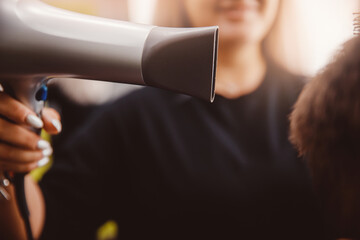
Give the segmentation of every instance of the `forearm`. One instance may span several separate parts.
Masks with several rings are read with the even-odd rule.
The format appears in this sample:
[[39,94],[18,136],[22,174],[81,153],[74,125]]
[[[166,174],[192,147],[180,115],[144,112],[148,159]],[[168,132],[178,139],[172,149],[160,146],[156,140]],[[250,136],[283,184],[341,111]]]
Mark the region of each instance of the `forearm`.
[[[26,239],[26,235],[24,223],[17,208],[14,190],[14,188],[12,185],[7,188],[7,190],[10,195],[10,200],[8,201],[4,199],[0,199],[0,239],[17,239]],[[30,213],[30,220],[33,233],[35,240],[40,236],[44,221],[45,215],[45,207],[43,197],[40,189],[37,184],[33,181],[29,175],[25,179],[26,194],[27,200],[28,205]]]

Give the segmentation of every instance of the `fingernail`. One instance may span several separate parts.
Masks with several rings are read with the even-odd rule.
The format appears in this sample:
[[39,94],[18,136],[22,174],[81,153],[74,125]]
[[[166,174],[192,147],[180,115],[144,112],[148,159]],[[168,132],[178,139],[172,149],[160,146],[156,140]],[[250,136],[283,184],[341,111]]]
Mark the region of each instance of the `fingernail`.
[[39,140],[37,144],[37,148],[43,150],[44,150],[51,147],[49,142],[48,142],[44,140]]
[[61,132],[62,128],[60,121],[59,121],[56,119],[52,119],[51,122],[54,127],[55,127],[58,132]]
[[39,166],[37,167],[42,167],[46,165],[48,162],[49,164],[49,158],[47,157],[44,158],[38,161],[37,165]]
[[44,149],[42,152],[43,156],[46,157],[50,156],[51,155],[53,151],[51,147],[50,148]]
[[43,127],[43,123],[41,119],[36,116],[35,116],[31,114],[29,114],[26,118],[26,122],[30,125],[35,128],[41,128]]

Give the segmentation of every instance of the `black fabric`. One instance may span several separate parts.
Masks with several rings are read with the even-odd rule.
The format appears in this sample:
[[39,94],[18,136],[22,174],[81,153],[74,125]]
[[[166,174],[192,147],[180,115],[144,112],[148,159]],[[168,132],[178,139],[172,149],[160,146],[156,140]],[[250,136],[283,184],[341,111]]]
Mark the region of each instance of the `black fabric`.
[[[47,102],[49,106],[55,109],[60,113],[62,126],[62,130],[60,134],[53,136],[51,140],[54,151],[56,157],[57,153],[62,151],[62,148],[71,137],[79,126],[82,126],[93,113],[96,112],[100,105],[92,104],[82,104],[78,103],[70,98],[65,94],[63,89],[56,84],[50,84],[48,88],[49,89],[48,98]],[[79,80],[73,80],[76,81],[81,81]]]
[[150,88],[139,90],[106,107],[68,142],[67,149],[55,161],[55,165],[44,178],[41,184],[47,204],[47,218],[43,239],[93,239],[97,227],[110,218],[119,223],[119,239],[302,239],[322,239],[322,223],[316,201],[313,197],[307,170],[288,140],[288,114],[303,84],[301,79],[279,70],[272,70],[257,90],[251,94],[231,100],[218,96],[212,104],[188,97]]

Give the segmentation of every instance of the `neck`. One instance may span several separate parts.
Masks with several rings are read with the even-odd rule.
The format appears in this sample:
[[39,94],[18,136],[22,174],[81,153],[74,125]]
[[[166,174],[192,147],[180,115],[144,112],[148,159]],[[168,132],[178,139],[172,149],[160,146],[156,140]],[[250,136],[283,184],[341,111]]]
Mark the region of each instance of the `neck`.
[[216,88],[216,93],[226,98],[237,98],[255,91],[261,84],[264,78],[266,70],[266,64],[260,44],[248,44],[239,46],[228,44],[226,46],[219,44],[218,66]]

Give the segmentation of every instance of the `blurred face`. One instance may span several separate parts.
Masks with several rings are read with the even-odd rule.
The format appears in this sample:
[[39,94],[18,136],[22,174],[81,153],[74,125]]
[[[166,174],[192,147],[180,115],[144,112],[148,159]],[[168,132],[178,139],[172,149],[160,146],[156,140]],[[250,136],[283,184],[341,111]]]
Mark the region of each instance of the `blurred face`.
[[265,38],[273,23],[278,10],[279,0],[183,0],[186,13],[191,25],[195,27],[217,25],[219,26],[220,39],[222,43],[238,42],[249,43],[259,43]]

